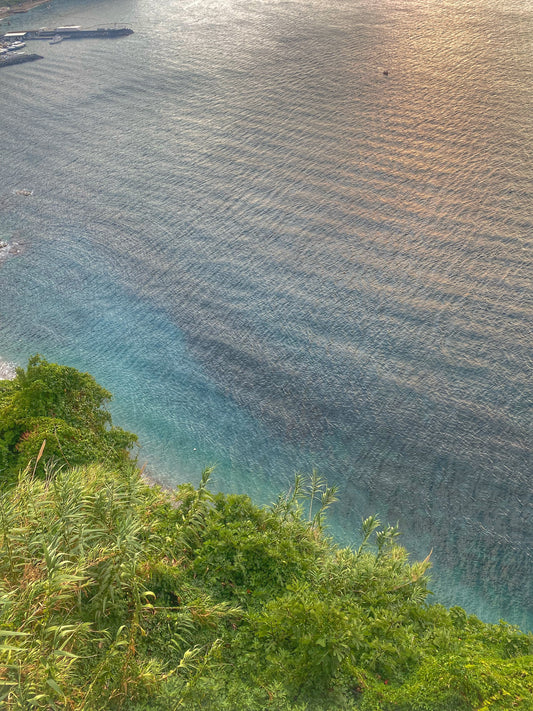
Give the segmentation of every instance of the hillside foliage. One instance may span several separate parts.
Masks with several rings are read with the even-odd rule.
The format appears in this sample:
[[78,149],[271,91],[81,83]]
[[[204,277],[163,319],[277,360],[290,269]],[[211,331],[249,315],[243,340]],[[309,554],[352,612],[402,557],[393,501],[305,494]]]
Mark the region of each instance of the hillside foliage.
[[71,466],[98,461],[113,467],[121,467],[129,460],[128,454],[137,439],[135,435],[112,425],[110,414],[106,407],[112,395],[97,383],[91,375],[66,366],[49,363],[38,355],[30,359],[26,369],[17,368],[14,380],[0,381],[0,478],[12,479],[31,461],[35,461],[42,446],[46,441],[44,455],[37,464],[38,474],[43,472],[44,462],[54,462],[61,465]]
[[186,483],[169,492],[146,484],[127,452],[135,438],[112,426],[105,404],[110,395],[85,374],[35,358],[12,382],[0,381],[0,434],[4,455],[0,496],[0,708],[13,709],[168,711],[180,709],[223,711],[318,711],[334,709],[369,711],[484,711],[532,708],[533,673],[532,636],[504,623],[490,626],[457,607],[449,609],[430,602],[428,583],[429,560],[413,563],[398,542],[398,530],[370,517],[364,520],[356,546],[340,549],[326,534],[325,516],[336,495],[317,474],[296,477],[293,488],[268,507],[258,508],[247,496],[215,494],[208,489],[210,470],[204,471],[198,488]]

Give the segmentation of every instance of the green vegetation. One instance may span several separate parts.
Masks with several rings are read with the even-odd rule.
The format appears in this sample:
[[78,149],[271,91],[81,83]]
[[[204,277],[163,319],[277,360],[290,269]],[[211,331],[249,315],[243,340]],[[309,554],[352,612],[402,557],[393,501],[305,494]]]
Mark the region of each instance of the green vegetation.
[[29,362],[27,369],[17,368],[15,380],[0,381],[0,475],[3,479],[12,478],[32,460],[36,459],[42,444],[46,440],[45,455],[37,465],[39,473],[43,472],[44,461],[54,461],[68,467],[97,461],[112,467],[123,467],[128,460],[128,453],[138,437],[117,427],[111,426],[111,417],[105,406],[111,398],[111,394],[97,383],[91,375],[80,372],[73,368],[49,363],[35,355]]
[[198,488],[185,484],[171,492],[148,486],[126,453],[135,438],[112,426],[104,405],[110,395],[89,376],[35,357],[13,382],[0,381],[0,438],[2,489],[0,493],[0,708],[11,709],[167,711],[178,709],[225,711],[318,711],[334,709],[370,711],[452,711],[532,708],[533,672],[532,637],[504,623],[489,626],[460,609],[428,604],[427,575],[429,560],[410,564],[406,551],[397,544],[398,531],[370,517],[363,522],[358,548],[340,549],[325,535],[324,516],[336,495],[315,473],[308,479],[298,476],[291,491],[268,508],[258,508],[245,496],[213,494],[207,488],[210,472],[205,470]]

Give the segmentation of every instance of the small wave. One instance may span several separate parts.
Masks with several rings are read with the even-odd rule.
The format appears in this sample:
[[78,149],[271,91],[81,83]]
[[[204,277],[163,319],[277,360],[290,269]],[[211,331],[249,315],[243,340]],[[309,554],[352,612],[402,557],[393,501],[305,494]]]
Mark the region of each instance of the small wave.
[[10,243],[6,241],[0,239],[0,263],[5,260],[9,256],[16,255],[20,253],[21,249],[20,245],[14,241]]

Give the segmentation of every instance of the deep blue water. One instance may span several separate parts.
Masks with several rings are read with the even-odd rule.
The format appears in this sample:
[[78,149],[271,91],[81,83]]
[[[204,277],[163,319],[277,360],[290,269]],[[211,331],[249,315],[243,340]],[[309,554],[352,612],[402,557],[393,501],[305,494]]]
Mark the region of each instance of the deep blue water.
[[115,422],[140,434],[140,460],[166,485],[198,479],[202,467],[216,462],[216,487],[247,492],[259,503],[271,502],[299,470],[317,469],[341,490],[332,520],[333,532],[345,543],[356,542],[360,518],[374,512],[403,528],[403,543],[419,557],[432,552],[436,598],[493,620],[503,617],[529,628],[532,622],[531,411],[532,236],[531,163],[531,6],[515,1],[233,0],[187,2],[54,0],[48,5],[11,19],[9,29],[76,24],[88,27],[127,23],[136,33],[126,39],[31,44],[45,59],[0,71],[0,237],[16,248],[0,262],[0,356],[21,364],[33,353],[89,371],[116,396],[111,407]]

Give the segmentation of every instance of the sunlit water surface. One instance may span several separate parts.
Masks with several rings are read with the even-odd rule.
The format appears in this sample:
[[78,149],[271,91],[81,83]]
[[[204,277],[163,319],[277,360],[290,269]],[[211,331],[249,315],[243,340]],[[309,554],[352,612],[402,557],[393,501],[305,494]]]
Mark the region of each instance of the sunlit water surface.
[[13,18],[9,29],[74,24],[90,27],[126,22],[136,33],[125,39],[31,44],[45,59],[1,71],[0,237],[13,247],[0,265],[0,356],[21,364],[33,353],[89,371],[114,394],[114,421],[141,436],[140,460],[166,485],[197,479],[203,466],[216,462],[216,487],[249,492],[260,504],[272,501],[298,470],[319,472],[341,488],[332,528],[342,542],[355,543],[361,517],[374,512],[403,528],[403,542],[419,557],[432,552],[437,600],[463,605],[490,621],[501,617],[531,627],[531,261],[531,4],[509,0],[326,0],[96,1],[54,0],[50,5]]

